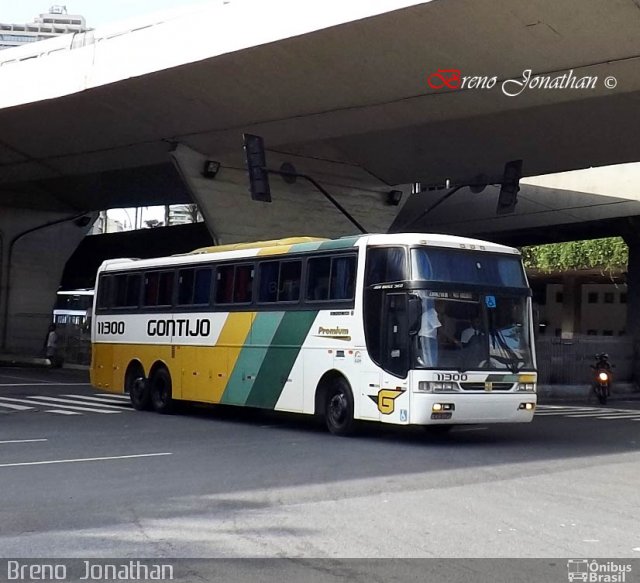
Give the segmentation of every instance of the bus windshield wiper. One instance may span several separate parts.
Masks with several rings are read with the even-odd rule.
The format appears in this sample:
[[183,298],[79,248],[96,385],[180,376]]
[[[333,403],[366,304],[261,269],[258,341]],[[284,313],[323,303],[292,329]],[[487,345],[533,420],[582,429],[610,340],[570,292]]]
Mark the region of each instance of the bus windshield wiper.
[[503,364],[507,366],[512,373],[517,373],[520,368],[525,365],[525,360],[516,353],[508,344],[502,332],[502,331],[492,328],[490,331],[490,335],[494,342],[494,348],[496,345],[496,341],[501,350],[507,355],[503,357],[497,355],[493,355],[494,358]]

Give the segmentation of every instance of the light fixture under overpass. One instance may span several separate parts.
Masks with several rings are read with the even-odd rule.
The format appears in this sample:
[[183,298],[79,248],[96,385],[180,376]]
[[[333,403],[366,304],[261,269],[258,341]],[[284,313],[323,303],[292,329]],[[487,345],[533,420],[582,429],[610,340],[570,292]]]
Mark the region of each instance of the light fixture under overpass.
[[497,205],[496,212],[499,215],[514,213],[517,202],[517,195],[520,189],[519,182],[522,175],[522,160],[515,160],[506,163]]
[[391,206],[397,206],[400,204],[403,194],[403,192],[399,190],[392,190],[386,193],[386,203]]
[[211,179],[215,178],[221,166],[220,162],[212,160],[206,160],[203,168],[202,175],[206,178]]

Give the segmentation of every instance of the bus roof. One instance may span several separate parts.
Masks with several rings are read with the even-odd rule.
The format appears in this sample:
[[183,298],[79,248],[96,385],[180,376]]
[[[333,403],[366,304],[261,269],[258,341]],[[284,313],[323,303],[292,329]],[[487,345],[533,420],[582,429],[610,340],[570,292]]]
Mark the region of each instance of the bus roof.
[[99,271],[112,271],[133,268],[157,267],[204,263],[209,255],[215,255],[215,260],[227,260],[292,253],[346,249],[368,245],[423,245],[519,255],[519,251],[514,248],[481,240],[451,235],[415,233],[396,233],[392,234],[373,234],[348,236],[337,239],[327,239],[311,237],[295,237],[266,241],[250,242],[200,248],[188,253],[149,259],[130,259],[122,258],[103,261]]

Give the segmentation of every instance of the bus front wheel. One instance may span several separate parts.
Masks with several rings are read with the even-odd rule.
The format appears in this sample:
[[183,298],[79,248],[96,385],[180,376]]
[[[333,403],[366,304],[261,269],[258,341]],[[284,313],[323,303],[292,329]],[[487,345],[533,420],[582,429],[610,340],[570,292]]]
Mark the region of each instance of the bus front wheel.
[[354,429],[354,412],[353,399],[350,388],[344,379],[337,379],[332,381],[325,394],[325,401],[324,414],[326,426],[331,433],[335,435],[348,435],[352,433]]
[[155,412],[166,414],[172,412],[174,403],[172,397],[172,386],[171,377],[168,371],[164,368],[158,368],[152,375],[150,381],[150,398],[152,406]]

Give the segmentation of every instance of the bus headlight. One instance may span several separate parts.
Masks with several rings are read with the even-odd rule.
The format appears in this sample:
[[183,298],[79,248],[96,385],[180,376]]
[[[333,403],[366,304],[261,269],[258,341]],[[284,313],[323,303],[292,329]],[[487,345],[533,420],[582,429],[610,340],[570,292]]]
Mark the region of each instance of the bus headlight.
[[524,392],[534,392],[536,391],[536,387],[535,383],[518,383],[517,387],[517,391]]
[[422,392],[449,392],[457,390],[457,384],[452,382],[426,381],[420,381],[418,384],[418,390]]

